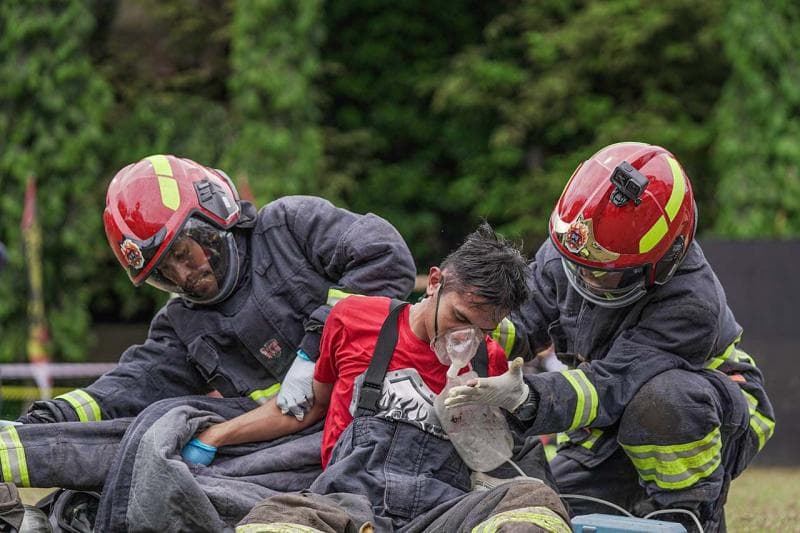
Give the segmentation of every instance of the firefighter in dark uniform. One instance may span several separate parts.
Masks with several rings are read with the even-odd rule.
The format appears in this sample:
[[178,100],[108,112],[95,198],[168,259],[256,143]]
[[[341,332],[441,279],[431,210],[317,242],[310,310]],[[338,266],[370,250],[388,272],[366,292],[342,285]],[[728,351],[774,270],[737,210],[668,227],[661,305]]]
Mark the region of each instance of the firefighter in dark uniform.
[[[694,238],[697,220],[696,207],[689,178],[673,155],[662,147],[630,142],[608,146],[580,165],[565,188],[549,221],[550,238],[538,251],[531,265],[531,298],[511,320],[515,336],[513,355],[532,355],[552,345],[561,358],[570,360],[575,369],[510,379],[490,378],[451,392],[450,405],[474,402],[506,406],[532,435],[561,432],[559,451],[551,465],[561,492],[603,498],[643,516],[663,508],[678,508],[695,512],[707,531],[725,530],[723,505],[731,479],[739,475],[774,432],[774,414],[754,360],[738,346],[742,332],[729,307],[722,287]],[[607,512],[605,507],[586,500],[571,501],[574,513]]]
[[312,401],[311,382],[322,327],[332,304],[351,292],[406,298],[413,286],[415,269],[411,254],[399,233],[385,220],[373,214],[361,215],[336,207],[321,198],[306,196],[283,197],[268,204],[259,211],[241,199],[225,173],[173,155],[153,155],[120,170],[109,185],[104,220],[109,246],[136,286],[146,283],[176,295],[155,316],[144,344],[132,346],[122,354],[119,366],[89,386],[34,405],[19,421],[27,423],[101,420],[134,416],[157,400],[216,391],[224,397],[249,397],[255,406],[278,392],[281,409],[301,417]]

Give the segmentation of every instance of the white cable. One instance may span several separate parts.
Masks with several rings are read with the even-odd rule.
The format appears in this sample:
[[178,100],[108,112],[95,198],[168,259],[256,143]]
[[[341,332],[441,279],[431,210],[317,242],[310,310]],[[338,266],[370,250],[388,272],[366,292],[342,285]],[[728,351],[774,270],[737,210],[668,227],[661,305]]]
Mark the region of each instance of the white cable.
[[519,474],[524,477],[529,477],[523,470],[510,459],[506,461],[515,469],[516,469]]
[[642,518],[648,519],[653,516],[664,514],[680,513],[689,515],[692,519],[700,533],[705,533],[702,525],[696,515],[690,511],[685,509],[663,509],[650,512]]
[[559,494],[560,498],[571,499],[580,499],[602,504],[609,506],[629,517],[636,518],[633,514],[621,507],[617,505],[602,499],[590,496],[581,495],[573,494]]

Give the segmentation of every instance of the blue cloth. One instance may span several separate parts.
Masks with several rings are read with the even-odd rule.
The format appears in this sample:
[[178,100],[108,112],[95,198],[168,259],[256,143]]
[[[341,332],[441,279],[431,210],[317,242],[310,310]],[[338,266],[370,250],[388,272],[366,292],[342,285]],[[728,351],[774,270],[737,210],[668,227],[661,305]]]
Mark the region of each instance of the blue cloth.
[[217,451],[217,447],[204,443],[196,438],[192,438],[184,447],[181,453],[182,457],[189,463],[196,464],[209,465],[214,459]]

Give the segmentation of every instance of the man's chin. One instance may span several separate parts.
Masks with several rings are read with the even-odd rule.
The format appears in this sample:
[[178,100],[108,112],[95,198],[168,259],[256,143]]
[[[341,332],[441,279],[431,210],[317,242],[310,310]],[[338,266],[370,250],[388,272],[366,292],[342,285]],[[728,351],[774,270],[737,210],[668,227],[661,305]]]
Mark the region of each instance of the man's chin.
[[193,297],[202,300],[209,300],[215,297],[219,294],[219,287],[216,281],[208,280],[209,281],[203,280],[195,284],[189,292]]

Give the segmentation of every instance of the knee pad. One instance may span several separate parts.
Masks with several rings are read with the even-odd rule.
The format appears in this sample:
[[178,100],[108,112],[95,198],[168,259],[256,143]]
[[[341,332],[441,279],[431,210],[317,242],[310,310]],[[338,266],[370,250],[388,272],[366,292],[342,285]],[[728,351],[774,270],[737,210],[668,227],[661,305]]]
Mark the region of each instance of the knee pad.
[[684,370],[675,369],[660,374],[641,387],[626,408],[620,420],[619,439],[621,443],[630,445],[653,444],[667,444],[693,441],[704,436],[714,428],[720,426],[722,407],[717,390],[700,374]]

